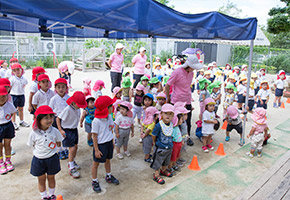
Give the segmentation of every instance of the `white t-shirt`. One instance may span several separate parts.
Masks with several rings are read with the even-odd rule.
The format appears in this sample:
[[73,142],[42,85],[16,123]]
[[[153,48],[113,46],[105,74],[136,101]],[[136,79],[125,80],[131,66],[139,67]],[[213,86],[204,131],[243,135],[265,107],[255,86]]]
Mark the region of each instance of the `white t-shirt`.
[[284,81],[280,79],[275,82],[277,88],[280,89],[284,89]]
[[[255,90],[251,88],[249,88],[249,100],[254,100],[255,94]],[[253,97],[250,97],[251,96]]]
[[33,81],[30,87],[29,91],[35,94],[38,90],[38,82],[37,81]]
[[155,102],[157,99],[156,98],[158,93],[158,89],[156,88],[152,88],[150,93],[153,95]]
[[162,75],[162,73],[161,69],[159,70],[155,69],[154,72],[155,76]]
[[37,109],[40,106],[45,105],[49,105],[51,99],[54,95],[54,92],[50,89],[47,90],[47,92],[45,92],[41,89],[37,91],[34,95],[32,99],[32,105],[37,105]]
[[215,130],[214,132],[214,124],[210,123],[206,123],[203,121],[208,120],[215,120],[215,112],[210,112],[206,110],[205,111],[203,114],[202,119],[202,134],[207,135],[214,134]]
[[110,114],[109,114],[107,118],[103,119],[98,118],[94,118],[93,122],[92,123],[92,128],[91,132],[94,133],[98,134],[98,144],[102,144],[111,141],[113,138],[113,134],[112,130],[114,125],[114,123]]
[[99,91],[93,91],[93,97],[96,99],[101,96],[102,96],[102,94],[101,90],[97,90]]
[[132,124],[134,124],[134,121],[132,117],[124,116],[121,114],[119,115],[117,115],[115,122],[115,124],[119,126],[119,127],[123,129],[127,129],[131,127]]
[[67,100],[70,96],[66,94],[65,93],[64,97],[60,97],[60,95],[56,94],[51,98],[49,105],[53,110],[56,114],[57,117],[68,105],[66,102]]
[[149,77],[153,76],[151,74],[151,68],[147,69],[149,68],[145,68],[144,70],[144,74],[147,74],[151,76]]
[[80,118],[80,109],[76,109],[72,106],[71,105],[67,105],[63,110],[58,116],[61,120],[61,127],[65,129],[74,129],[78,127],[78,125]]
[[3,78],[10,78],[12,75],[12,70],[9,68],[8,68],[5,73],[5,77]]
[[59,131],[55,128],[51,126],[50,128],[45,131],[39,129],[31,131],[27,144],[29,146],[30,146],[34,147],[33,154],[36,157],[40,159],[44,159],[52,157],[56,152],[57,147],[56,142],[61,142],[63,139],[63,137]]
[[7,69],[8,68],[4,69],[6,68],[1,68],[0,71],[0,77],[3,78],[7,78],[5,76]]
[[237,88],[238,95],[239,94],[244,94],[246,91],[246,86],[245,86],[241,84],[239,84]]
[[0,124],[4,124],[9,122],[10,120],[11,122],[11,118],[12,114],[16,112],[17,111],[13,104],[12,103],[7,101],[3,106],[0,106]]
[[9,80],[10,80],[11,88],[10,94],[13,95],[24,95],[25,93],[25,87],[28,83],[27,79],[25,77],[21,76],[20,78],[16,76],[12,76]]
[[267,96],[268,98],[270,94],[268,90],[260,89],[258,93],[257,92],[257,96],[260,96],[262,100],[267,100]]

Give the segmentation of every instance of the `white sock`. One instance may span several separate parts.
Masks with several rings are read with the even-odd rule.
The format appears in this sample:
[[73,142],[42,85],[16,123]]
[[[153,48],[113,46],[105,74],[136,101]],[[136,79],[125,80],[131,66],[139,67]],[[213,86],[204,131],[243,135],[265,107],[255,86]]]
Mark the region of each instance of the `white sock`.
[[43,198],[47,198],[48,196],[47,195],[47,191],[43,191],[45,192],[40,192],[40,194],[42,198],[43,200]]
[[54,195],[55,191],[55,188],[48,188],[50,196],[53,195]]
[[111,173],[106,173],[106,176],[111,177]]
[[24,122],[24,120],[20,120],[20,124]]
[[75,166],[74,167],[74,162],[72,161],[73,162],[69,162],[69,169],[73,169]]
[[98,178],[94,179],[92,179],[93,181],[98,182]]

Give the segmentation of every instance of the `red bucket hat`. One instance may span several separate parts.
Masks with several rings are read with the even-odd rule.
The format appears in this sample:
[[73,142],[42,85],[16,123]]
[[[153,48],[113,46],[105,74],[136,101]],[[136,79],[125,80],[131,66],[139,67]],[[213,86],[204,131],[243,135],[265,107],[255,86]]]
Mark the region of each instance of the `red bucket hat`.
[[0,96],[3,96],[8,94],[8,93],[5,87],[4,86],[0,86]]
[[95,102],[96,111],[95,112],[95,117],[98,118],[107,118],[109,114],[108,107],[113,104],[113,99],[108,96],[100,96]]
[[5,78],[0,78],[0,86],[7,86],[11,87],[11,83],[10,83],[9,79]]
[[80,108],[86,108],[87,106],[86,98],[83,92],[79,91],[77,91],[72,95],[74,96],[72,96],[66,101],[68,105],[71,105],[72,101],[73,102]]
[[37,74],[42,73],[46,73],[46,72],[43,67],[38,66],[34,68],[33,67],[32,74],[32,80],[33,82],[36,78]]
[[14,51],[12,57],[9,62],[11,63],[12,62],[18,62],[18,59],[14,57],[15,53]]
[[2,65],[5,61],[6,60],[0,60],[0,65]]
[[41,82],[43,80],[48,80],[50,83],[51,86],[51,83],[48,75],[44,74],[41,74],[38,78],[38,89],[40,89],[39,82]]
[[[20,64],[18,63],[16,63],[11,66],[11,70],[16,69],[18,68],[22,70],[22,76],[24,74],[24,70]],[[13,71],[12,74],[14,74]]]
[[54,85],[59,84],[57,83],[62,83],[66,85],[67,85],[67,80],[63,78],[58,78],[57,80],[56,78]]
[[41,105],[43,106],[38,107],[34,114],[35,116],[35,120],[34,120],[32,128],[34,129],[34,130],[38,128],[37,126],[36,119],[39,114],[55,114],[52,109],[52,108],[46,105]]

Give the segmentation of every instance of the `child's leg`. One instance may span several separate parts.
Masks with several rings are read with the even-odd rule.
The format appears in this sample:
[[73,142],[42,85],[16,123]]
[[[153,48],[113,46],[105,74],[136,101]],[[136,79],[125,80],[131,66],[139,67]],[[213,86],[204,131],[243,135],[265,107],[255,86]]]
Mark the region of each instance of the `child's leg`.
[[211,138],[212,140],[212,135],[209,135],[207,138],[206,144],[210,144]]
[[120,151],[120,147],[115,146],[116,147],[116,151],[119,155]]
[[48,184],[48,188],[50,196],[55,195],[55,190],[56,184],[55,179],[55,175],[47,175]]
[[68,155],[69,162],[73,162],[76,156],[77,152],[77,150],[78,146],[76,145],[72,147],[69,147],[69,157]]
[[92,140],[92,133],[87,133],[87,139],[88,141]]
[[141,121],[138,117],[138,124],[141,125]]
[[92,179],[96,179],[97,177],[97,175],[99,164],[98,162],[93,162],[93,164],[91,170],[92,175]]
[[[4,139],[4,146],[6,158],[6,161],[10,160],[11,154],[11,139]],[[0,156],[1,158],[1,154]],[[2,148],[1,149],[2,151]],[[2,154],[3,156],[3,153]],[[10,157],[7,157],[8,156]]]
[[23,107],[18,107],[19,117],[21,122],[22,122],[24,118],[23,115]]
[[3,159],[3,144],[1,141],[0,146],[0,164],[4,162]]
[[105,166],[105,170],[107,174],[110,173],[111,173],[111,168],[110,159],[106,159]]
[[39,192],[41,193],[46,192],[46,174],[42,174],[44,175],[38,176],[38,184]]
[[208,145],[207,144],[208,136],[202,136],[203,147],[204,146]]
[[229,137],[230,135],[230,131],[226,131],[226,136]]
[[123,145],[124,152],[127,152],[128,146],[129,145]]
[[160,173],[159,170],[155,170],[154,176],[156,177],[160,177]]
[[275,95],[274,102],[274,103],[278,103],[277,102],[278,97],[276,96]]
[[278,104],[282,103],[281,102],[281,96],[277,98]]
[[11,119],[13,123],[16,121],[16,113],[15,113],[13,114],[12,115],[12,119]]

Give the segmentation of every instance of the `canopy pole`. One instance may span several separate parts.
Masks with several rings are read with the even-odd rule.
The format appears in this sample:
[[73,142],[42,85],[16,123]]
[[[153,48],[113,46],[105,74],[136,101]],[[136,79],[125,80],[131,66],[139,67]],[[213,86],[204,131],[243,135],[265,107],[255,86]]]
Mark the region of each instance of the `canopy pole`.
[[251,78],[252,64],[253,48],[254,44],[254,40],[251,40],[250,45],[250,50],[249,61],[249,65],[247,77],[247,81],[246,96],[245,104],[244,121],[243,126],[242,141],[241,146],[245,145],[243,143],[245,140],[245,134],[246,122],[247,114],[246,110],[248,106],[249,92],[250,82]]
[[150,67],[151,71],[150,77],[152,77],[153,71],[153,59],[152,55],[153,45],[153,36],[149,36],[150,40],[150,63],[151,69]]

